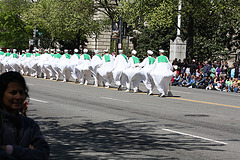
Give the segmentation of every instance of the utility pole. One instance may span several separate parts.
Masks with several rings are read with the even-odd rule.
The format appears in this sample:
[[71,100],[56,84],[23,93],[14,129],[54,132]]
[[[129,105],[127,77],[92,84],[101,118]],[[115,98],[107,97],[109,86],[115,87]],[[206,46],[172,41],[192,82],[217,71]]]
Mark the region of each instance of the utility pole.
[[177,31],[177,35],[175,40],[174,41],[170,40],[170,54],[169,58],[170,62],[174,62],[173,61],[175,58],[180,59],[182,60],[186,58],[186,41],[182,41],[181,37],[180,37],[181,21],[181,14],[182,0],[179,0],[178,11],[178,18]]

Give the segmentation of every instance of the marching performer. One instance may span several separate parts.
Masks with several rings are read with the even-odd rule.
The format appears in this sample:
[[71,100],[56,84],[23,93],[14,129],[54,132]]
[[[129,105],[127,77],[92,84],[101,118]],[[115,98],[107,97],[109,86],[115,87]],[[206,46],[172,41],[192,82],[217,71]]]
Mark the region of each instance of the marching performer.
[[123,54],[123,50],[119,50],[119,54],[116,57],[114,63],[114,67],[113,65],[114,70],[112,71],[114,80],[116,85],[118,89],[119,91],[121,87],[121,78],[123,70],[127,68],[129,66],[128,64],[128,60],[127,56]]
[[172,76],[173,78],[172,66],[168,59],[164,54],[164,50],[160,49],[159,52],[160,56],[157,57],[155,62],[154,65],[155,65],[153,70],[150,74],[153,79],[156,86],[159,92],[160,92],[159,97],[163,97],[167,95],[168,95],[169,88],[169,84],[171,80]]
[[76,66],[79,64],[81,55],[79,54],[79,50],[78,49],[74,49],[74,54],[71,56],[70,61],[71,59],[70,63],[72,70],[71,71],[71,75],[73,78],[75,83],[77,83],[78,79],[78,77],[76,71]]
[[19,71],[18,61],[18,57],[17,50],[15,49],[13,49],[13,52],[10,57],[11,57],[8,61],[9,67],[9,71],[15,71],[15,72]]
[[80,57],[80,64],[75,67],[77,68],[75,68],[77,73],[79,81],[80,81],[80,85],[81,84],[87,85],[90,80],[91,76],[91,72],[89,68],[89,64],[91,60],[91,58],[89,54],[88,55],[88,51],[89,50],[85,49],[83,51],[84,55],[83,53]]
[[127,87],[126,93],[127,92],[129,92],[131,88],[131,82],[133,82],[133,89],[134,93],[138,92],[138,87],[141,80],[140,70],[141,72],[141,70],[139,66],[140,62],[139,58],[137,56],[136,58],[137,51],[133,50],[131,53],[132,56],[129,59],[128,63],[129,67],[127,69],[123,70],[122,77],[122,85]]
[[147,54],[148,58],[147,56],[140,64],[140,67],[143,68],[140,73],[141,74],[141,78],[144,84],[148,91],[147,90],[147,95],[150,95],[154,93],[152,91],[154,87],[154,82],[151,76],[150,77],[150,73],[153,69],[154,64],[155,60],[156,59],[152,57],[153,53],[153,51],[149,50],[148,49]]
[[103,80],[104,85],[105,83],[105,88],[109,88],[111,83],[113,79],[112,70],[113,72],[113,66],[114,60],[113,56],[108,53],[108,50],[104,50],[104,55],[102,59],[102,63],[100,67],[100,68],[97,69],[97,74],[99,74],[101,80]]
[[102,56],[100,55],[98,50],[95,50],[94,52],[95,54],[92,58],[90,64],[89,63],[89,68],[94,78],[94,85],[95,87],[99,86],[100,82],[99,78],[99,74],[97,74],[97,70],[100,66],[102,62]]

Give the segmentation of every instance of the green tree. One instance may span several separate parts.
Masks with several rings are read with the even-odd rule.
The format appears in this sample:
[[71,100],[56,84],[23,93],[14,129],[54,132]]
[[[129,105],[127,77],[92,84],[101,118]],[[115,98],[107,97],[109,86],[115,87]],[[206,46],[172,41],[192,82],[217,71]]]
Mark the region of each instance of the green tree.
[[[229,53],[234,52],[239,46],[239,41],[237,41],[237,37],[239,37],[239,12],[240,0],[228,0],[230,1],[222,0],[218,1],[202,0],[182,0],[183,4],[181,12],[182,19],[181,36],[182,38],[187,40],[187,58],[190,59],[194,57],[202,58],[207,59],[212,58],[222,51]],[[156,30],[156,28],[162,29],[166,29],[173,33],[174,31],[169,29],[175,26],[175,29],[177,29],[177,18],[178,12],[177,8],[179,1],[177,0],[131,0],[133,1],[121,0],[122,8],[120,9],[124,11],[124,17],[128,24],[132,25],[134,30],[139,30],[143,35],[144,33],[140,31],[146,26],[150,29]],[[163,40],[167,39],[171,33],[160,36],[168,36]],[[146,42],[148,37],[146,35]]]
[[31,9],[25,14],[24,19],[25,17],[25,22],[34,27],[36,27],[43,32],[44,35],[47,35],[47,38],[50,40],[48,46],[44,47],[52,47],[54,42],[59,42],[66,48],[75,49],[73,48],[78,48],[81,43],[83,47],[86,41],[86,37],[89,35],[100,32],[102,25],[101,21],[93,18],[94,12],[94,0],[65,0],[67,1],[59,0],[42,0],[39,2],[33,3]]
[[24,0],[4,0],[0,1],[0,41],[1,45],[2,45],[9,48],[15,48],[19,49],[19,50],[28,48],[29,40],[31,34],[32,36],[32,31],[30,26],[27,25],[22,21],[21,16],[22,18],[22,13],[26,12],[28,10],[29,2]]

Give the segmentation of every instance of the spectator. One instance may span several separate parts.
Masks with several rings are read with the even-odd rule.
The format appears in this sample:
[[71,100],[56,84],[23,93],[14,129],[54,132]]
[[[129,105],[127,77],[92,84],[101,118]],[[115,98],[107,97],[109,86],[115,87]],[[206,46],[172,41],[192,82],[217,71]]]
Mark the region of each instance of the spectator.
[[232,82],[233,84],[232,79],[230,76],[225,82],[226,86],[226,91],[228,92],[232,92]]
[[229,67],[227,62],[226,61],[222,61],[222,64],[221,69],[222,75],[220,76],[225,76],[229,73],[228,72]]
[[178,71],[175,76],[174,75],[172,85],[174,86],[179,85],[180,79],[181,79],[181,75],[179,75]]
[[216,69],[214,65],[211,66],[210,76],[213,78],[216,72]]
[[24,116],[20,113],[25,100],[28,96],[28,91],[25,80],[20,73],[16,72],[6,72],[0,75],[0,116],[1,122],[0,129],[1,133],[0,144],[0,159],[8,160],[9,159],[17,159],[46,160],[48,159],[50,150],[48,145],[41,132],[37,123],[28,117]]
[[232,86],[233,92],[238,93],[240,92],[238,84],[238,78],[233,78],[233,81]]
[[185,73],[183,78],[182,85],[184,88],[186,85],[187,84],[190,82],[190,74]]
[[238,78],[238,74],[239,70],[238,72],[239,67],[235,64],[233,64],[229,70],[228,72],[228,76],[234,78]]
[[194,59],[193,59],[191,64],[189,64],[190,72],[191,75],[195,75],[196,77],[196,71],[198,67]]
[[203,75],[200,75],[200,77],[196,83],[196,88],[201,89],[205,89],[208,85],[208,77],[203,77]]
[[196,76],[192,75],[191,76],[189,83],[188,83],[184,86],[191,88],[195,88],[196,86],[195,81],[195,77]]
[[205,62],[205,64],[203,68],[203,75],[204,77],[208,77],[210,74],[211,67],[209,63],[210,62]]
[[221,72],[221,68],[219,63],[218,66],[216,69],[216,76],[219,77]]

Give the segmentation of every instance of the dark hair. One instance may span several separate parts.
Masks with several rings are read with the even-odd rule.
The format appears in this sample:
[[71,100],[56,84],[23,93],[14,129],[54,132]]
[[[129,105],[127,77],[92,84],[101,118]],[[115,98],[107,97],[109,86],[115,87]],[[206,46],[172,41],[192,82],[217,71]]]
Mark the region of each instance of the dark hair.
[[11,82],[16,82],[20,84],[23,88],[25,92],[26,98],[29,97],[28,92],[28,88],[26,84],[26,82],[24,78],[20,73],[11,71],[10,72],[6,72],[0,75],[0,102],[2,102],[4,93],[7,89],[8,88],[8,84]]

